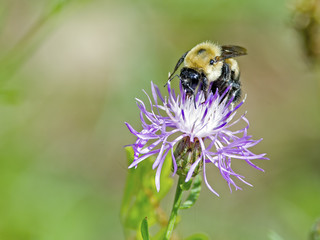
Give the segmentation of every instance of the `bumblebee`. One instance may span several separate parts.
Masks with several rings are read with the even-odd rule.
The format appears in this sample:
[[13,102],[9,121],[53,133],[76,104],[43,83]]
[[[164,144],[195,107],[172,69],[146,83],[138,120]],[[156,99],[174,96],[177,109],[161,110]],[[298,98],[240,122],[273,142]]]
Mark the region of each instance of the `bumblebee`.
[[[238,63],[232,58],[248,54],[247,50],[241,46],[227,45],[222,46],[209,42],[204,42],[197,45],[189,51],[183,54],[177,63],[172,74],[169,77],[168,81],[172,81],[173,77],[178,76],[184,89],[189,96],[194,95],[197,88],[204,91],[205,97],[210,87],[215,94],[217,88],[220,95],[230,86],[227,96],[230,98],[233,96],[233,103],[239,100],[241,96],[241,92],[240,73]],[[180,75],[173,75],[178,69],[183,62],[184,66],[181,70]]]

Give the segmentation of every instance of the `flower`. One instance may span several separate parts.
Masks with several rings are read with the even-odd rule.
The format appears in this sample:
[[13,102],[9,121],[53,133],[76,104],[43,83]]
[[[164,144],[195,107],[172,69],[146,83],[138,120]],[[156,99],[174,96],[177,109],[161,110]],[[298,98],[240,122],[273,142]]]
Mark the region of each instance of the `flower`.
[[[212,164],[218,168],[222,176],[227,182],[232,192],[232,185],[237,189],[242,189],[235,184],[233,177],[251,186],[248,182],[244,181],[244,176],[236,173],[232,170],[231,165],[232,159],[236,159],[243,160],[251,166],[259,170],[264,171],[251,162],[255,159],[266,159],[264,154],[254,154],[248,149],[263,140],[252,140],[250,135],[247,135],[249,123],[244,114],[236,120],[233,120],[236,114],[237,109],[243,104],[244,100],[234,107],[232,102],[233,98],[226,97],[230,88],[227,89],[223,94],[219,95],[218,90],[214,93],[212,91],[208,92],[206,99],[203,91],[199,91],[193,96],[187,96],[180,83],[180,95],[176,95],[174,89],[171,88],[170,83],[167,85],[168,97],[163,97],[160,92],[159,88],[151,82],[152,98],[144,91],[149,100],[151,110],[148,111],[144,102],[139,99],[135,99],[140,110],[140,117],[143,129],[139,132],[134,129],[128,122],[126,124],[131,133],[135,135],[137,139],[135,143],[131,145],[134,151],[134,160],[128,168],[137,167],[140,162],[153,155],[157,156],[153,164],[153,169],[157,168],[155,179],[156,187],[159,192],[160,188],[160,177],[162,166],[167,155],[171,152],[173,167],[173,176],[177,173],[179,163],[177,159],[182,151],[181,148],[181,142],[185,142],[186,150],[190,143],[197,145],[196,154],[191,152],[189,157],[193,158],[186,173],[186,177],[185,182],[189,181],[199,168],[203,168],[203,174],[204,180],[208,188],[214,193],[219,196],[212,188],[207,180],[206,173],[206,164]],[[239,130],[230,130],[230,127],[238,123],[242,119],[246,126]],[[178,146],[176,152],[174,149],[176,145]]]

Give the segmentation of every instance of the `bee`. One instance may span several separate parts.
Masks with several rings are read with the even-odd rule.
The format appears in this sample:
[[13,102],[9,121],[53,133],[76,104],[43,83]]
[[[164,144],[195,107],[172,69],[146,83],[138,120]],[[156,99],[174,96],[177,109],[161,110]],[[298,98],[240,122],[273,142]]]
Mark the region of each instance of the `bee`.
[[[248,54],[247,50],[241,46],[227,45],[222,46],[209,42],[204,42],[197,45],[190,50],[183,54],[177,63],[172,74],[171,73],[167,81],[171,81],[176,76],[178,76],[185,91],[188,96],[194,95],[197,88],[204,91],[206,98],[209,87],[215,93],[217,89],[221,96],[229,86],[230,88],[227,94],[229,99],[233,96],[233,102],[236,102],[240,99],[241,95],[240,70],[237,61],[232,58]],[[172,76],[178,69],[183,62],[184,66],[181,70],[180,75]]]

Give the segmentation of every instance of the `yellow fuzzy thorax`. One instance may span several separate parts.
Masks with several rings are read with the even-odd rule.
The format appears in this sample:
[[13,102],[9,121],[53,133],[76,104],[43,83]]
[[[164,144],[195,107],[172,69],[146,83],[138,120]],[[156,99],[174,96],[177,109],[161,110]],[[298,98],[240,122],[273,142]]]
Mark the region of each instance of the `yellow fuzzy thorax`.
[[186,67],[194,69],[198,71],[204,72],[207,76],[209,81],[213,81],[221,75],[221,70],[223,63],[221,62],[217,62],[213,65],[209,64],[211,59],[215,59],[215,57],[220,56],[222,51],[220,46],[210,42],[204,42],[197,45],[189,51],[185,58],[184,63]]
[[197,45],[189,51],[189,52],[185,58],[184,62],[186,67],[188,67],[196,69],[202,69],[206,67],[209,63],[210,59],[214,59],[216,56],[220,56],[221,54],[221,48],[220,46],[210,42],[204,42]]

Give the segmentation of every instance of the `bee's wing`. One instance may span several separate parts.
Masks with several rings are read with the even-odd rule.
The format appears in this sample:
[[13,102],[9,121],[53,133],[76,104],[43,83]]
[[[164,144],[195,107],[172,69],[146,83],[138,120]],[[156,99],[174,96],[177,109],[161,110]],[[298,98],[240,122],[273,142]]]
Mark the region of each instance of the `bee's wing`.
[[221,47],[222,51],[221,57],[220,55],[219,57],[220,62],[222,60],[239,56],[246,55],[247,55],[247,50],[244,48],[239,46],[229,45],[225,45]]

